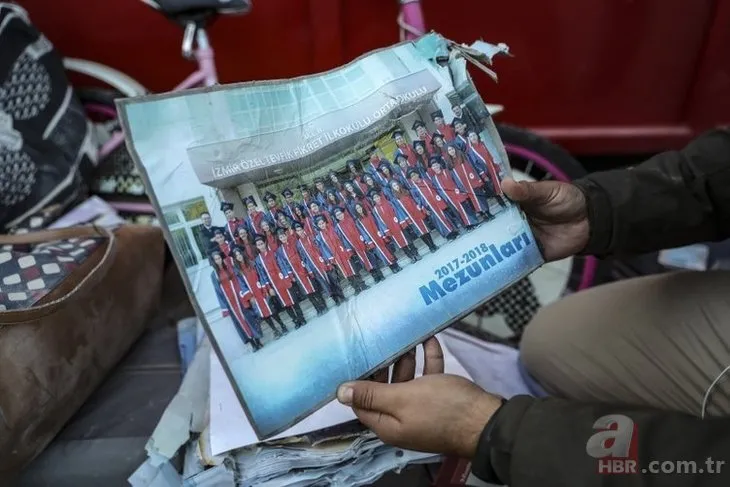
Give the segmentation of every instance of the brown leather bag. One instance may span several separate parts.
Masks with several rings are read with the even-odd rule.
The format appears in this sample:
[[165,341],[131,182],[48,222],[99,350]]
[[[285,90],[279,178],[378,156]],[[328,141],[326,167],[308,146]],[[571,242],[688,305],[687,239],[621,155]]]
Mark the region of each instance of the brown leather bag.
[[[164,241],[160,228],[128,225],[113,231],[89,226],[35,232],[21,235],[0,235],[0,246],[28,244],[54,245],[48,249],[72,248],[71,241],[94,248],[82,262],[30,307],[0,311],[0,479],[10,479],[41,452],[89,396],[140,335],[158,306],[164,267]],[[19,258],[17,251],[0,253],[0,260],[14,256],[19,273],[0,277],[0,292],[4,279],[17,285],[20,274],[52,250],[45,250]],[[53,264],[45,264],[28,276],[34,277],[45,270],[59,273]],[[40,285],[27,283],[27,289],[37,289]]]

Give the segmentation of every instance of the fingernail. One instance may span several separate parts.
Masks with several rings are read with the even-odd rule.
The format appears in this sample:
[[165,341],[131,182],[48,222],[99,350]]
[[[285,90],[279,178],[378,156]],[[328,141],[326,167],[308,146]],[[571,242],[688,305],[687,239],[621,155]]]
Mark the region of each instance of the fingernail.
[[338,388],[337,394],[337,398],[339,402],[343,404],[348,405],[352,403],[353,397],[354,392],[352,387],[348,385],[343,385]]

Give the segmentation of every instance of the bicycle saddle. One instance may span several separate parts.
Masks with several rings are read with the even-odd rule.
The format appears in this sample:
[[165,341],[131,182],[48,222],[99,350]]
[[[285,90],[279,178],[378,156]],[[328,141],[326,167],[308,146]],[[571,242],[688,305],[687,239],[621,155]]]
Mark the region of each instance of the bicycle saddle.
[[246,13],[250,10],[251,4],[251,0],[141,0],[145,3],[160,11],[168,17],[181,17],[194,16],[205,13],[232,14],[241,14]]

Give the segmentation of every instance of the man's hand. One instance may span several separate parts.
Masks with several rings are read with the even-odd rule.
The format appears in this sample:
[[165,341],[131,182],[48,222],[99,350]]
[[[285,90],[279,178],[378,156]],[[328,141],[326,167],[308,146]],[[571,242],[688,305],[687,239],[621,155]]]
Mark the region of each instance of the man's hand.
[[520,204],[527,215],[534,233],[542,245],[545,259],[549,261],[561,259],[581,252],[589,241],[589,224],[585,197],[580,189],[569,183],[554,181],[527,182],[505,179],[502,183],[502,190],[513,201]]
[[[444,366],[442,349],[434,337],[424,343],[424,376],[413,380],[416,364],[415,351],[409,352],[394,365],[391,384],[379,382],[361,381],[346,383],[339,387],[337,397],[340,402],[351,406],[361,422],[371,429],[386,443],[411,450],[440,453],[469,459],[474,455],[481,432],[492,415],[501,404],[500,399],[489,394],[467,379],[458,376],[443,374]],[[387,374],[376,373],[374,377],[387,380]]]

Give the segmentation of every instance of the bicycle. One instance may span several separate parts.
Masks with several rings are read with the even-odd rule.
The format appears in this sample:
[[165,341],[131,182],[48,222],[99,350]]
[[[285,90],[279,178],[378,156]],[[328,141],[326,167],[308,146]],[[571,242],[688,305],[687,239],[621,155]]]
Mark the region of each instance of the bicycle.
[[[590,287],[595,279],[598,268],[597,260],[592,257],[575,257],[547,265],[528,279],[511,288],[472,315],[471,331],[482,330],[483,320],[498,314],[508,315],[510,327],[518,339],[522,328],[539,307],[557,299],[567,292],[577,291]],[[146,4],[160,12],[183,27],[182,56],[196,63],[198,68],[171,91],[178,91],[201,86],[212,86],[218,83],[213,47],[209,43],[206,28],[221,14],[243,15],[251,9],[250,0],[142,0]],[[63,62],[68,70],[90,76],[108,85],[113,89],[77,89],[91,119],[97,122],[98,131],[104,140],[99,151],[99,159],[107,168],[130,171],[133,166],[123,144],[123,134],[116,120],[115,98],[140,96],[148,93],[147,89],[134,79],[108,66],[80,59],[67,59]],[[552,178],[561,181],[568,181],[587,174],[581,164],[560,147],[529,131],[497,122],[497,128],[503,142],[516,178],[535,180]],[[402,41],[412,40],[427,32],[420,0],[400,0],[400,13],[397,20]],[[149,202],[142,201],[137,203],[111,202],[119,211],[139,211],[155,214]],[[144,189],[138,176],[130,174],[127,181],[111,183],[132,184],[130,193],[144,195]],[[496,116],[505,110],[502,105],[485,104],[491,116]],[[541,290],[536,289],[541,281],[553,280],[553,284]],[[487,331],[488,339],[500,339]]]

